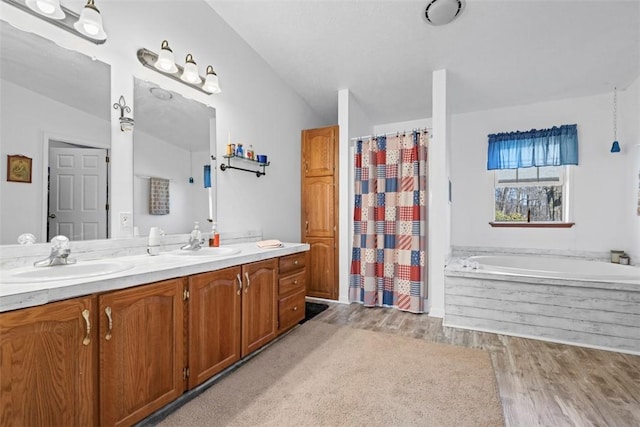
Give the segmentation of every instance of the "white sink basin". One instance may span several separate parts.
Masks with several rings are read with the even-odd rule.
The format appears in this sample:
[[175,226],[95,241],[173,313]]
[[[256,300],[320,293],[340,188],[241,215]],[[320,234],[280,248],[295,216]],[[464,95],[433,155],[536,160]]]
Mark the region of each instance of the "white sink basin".
[[204,247],[197,250],[177,250],[166,253],[169,255],[179,256],[196,257],[219,257],[232,255],[240,253],[242,251],[238,248],[224,247]]
[[133,264],[122,262],[80,262],[76,264],[47,267],[31,267],[5,271],[1,271],[0,282],[5,283],[27,283],[64,280],[83,278],[105,275],[124,271],[133,268]]

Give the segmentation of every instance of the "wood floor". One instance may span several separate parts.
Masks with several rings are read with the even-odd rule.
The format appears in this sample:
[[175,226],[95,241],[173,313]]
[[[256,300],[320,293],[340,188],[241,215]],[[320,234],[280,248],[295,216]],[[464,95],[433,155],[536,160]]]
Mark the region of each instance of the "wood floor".
[[640,356],[612,352],[487,333],[443,327],[440,319],[383,308],[365,308],[359,304],[333,304],[312,320],[334,324],[413,337],[430,341],[483,349],[490,353],[496,377],[507,426],[640,426]]

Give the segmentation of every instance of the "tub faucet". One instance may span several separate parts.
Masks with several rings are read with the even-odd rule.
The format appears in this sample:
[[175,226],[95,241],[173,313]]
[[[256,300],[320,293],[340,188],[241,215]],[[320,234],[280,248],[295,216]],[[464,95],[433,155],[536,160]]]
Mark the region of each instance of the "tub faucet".
[[75,264],[76,260],[72,258],[68,258],[71,252],[69,240],[66,236],[58,235],[51,239],[51,251],[48,257],[42,260],[34,262],[34,267],[65,265]]

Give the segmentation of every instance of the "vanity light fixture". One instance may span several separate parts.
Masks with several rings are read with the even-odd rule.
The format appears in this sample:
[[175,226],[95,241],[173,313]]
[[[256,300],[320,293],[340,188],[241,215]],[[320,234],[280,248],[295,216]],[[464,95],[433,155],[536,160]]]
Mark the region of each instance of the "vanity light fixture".
[[187,54],[185,61],[185,64],[183,72],[181,76],[181,80],[187,83],[194,84],[199,84],[203,82],[199,74],[197,66],[191,54]]
[[95,5],[94,0],[88,0],[80,14],[76,13],[60,4],[60,0],[0,0],[67,31],[93,43],[98,44],[102,44],[107,40],[107,35],[103,28],[101,14]]
[[130,107],[126,105],[126,102],[123,96],[120,96],[119,101],[113,104],[113,109],[120,109],[120,119],[119,117],[121,131],[123,132],[132,131],[134,126],[134,119],[130,117],[125,117],[124,114],[125,112],[130,113],[132,111]]
[[157,61],[153,64],[157,69],[163,72],[172,73],[176,73],[178,70],[175,63],[175,58],[173,52],[169,46],[168,41],[164,40],[161,45],[161,49]]
[[103,29],[102,18],[100,13],[94,3],[94,0],[89,0],[82,10],[78,20],[74,25],[75,29],[82,34],[90,38],[97,40],[106,40],[107,36]]
[[61,7],[59,0],[26,0],[26,5],[33,11],[43,16],[54,19],[63,19],[65,16],[65,14]]
[[137,56],[140,63],[146,67],[175,80],[183,83],[190,87],[207,94],[220,93],[221,91],[217,74],[211,65],[207,66],[206,79],[200,75],[192,54],[187,54],[184,67],[175,63],[173,51],[170,48],[167,40],[164,40],[161,45],[160,55],[145,48],[140,48],[137,52]]
[[220,93],[221,91],[219,85],[219,81],[216,73],[210,64],[207,68],[207,73],[205,81],[203,86],[203,90],[210,93]]

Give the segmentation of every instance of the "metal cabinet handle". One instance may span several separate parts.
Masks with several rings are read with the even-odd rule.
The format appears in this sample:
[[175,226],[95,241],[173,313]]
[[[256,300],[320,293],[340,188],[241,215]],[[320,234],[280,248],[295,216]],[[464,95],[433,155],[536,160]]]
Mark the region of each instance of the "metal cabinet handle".
[[309,220],[305,221],[305,232],[307,232],[308,234],[309,226],[309,221],[307,221]]
[[247,285],[245,289],[245,293],[249,292],[248,291],[248,289],[250,285],[250,280],[248,272],[245,272],[245,277],[247,281]]
[[298,265],[299,263],[298,259],[297,261],[296,259],[294,262],[294,265]]
[[84,318],[86,325],[86,335],[83,340],[82,344],[86,346],[90,344],[90,334],[91,330],[90,317],[90,313],[88,309],[84,309],[82,312],[82,317]]
[[112,336],[112,328],[113,324],[112,317],[112,311],[110,306],[105,307],[105,312],[107,316],[108,320],[108,329],[107,333],[105,337],[106,340],[110,340]]
[[237,295],[240,295],[242,291],[242,280],[240,275],[238,272],[237,276],[238,286]]
[[298,284],[298,280],[294,280],[294,285],[297,285]]
[[293,311],[297,311],[298,307],[296,306],[294,306],[293,309]]

